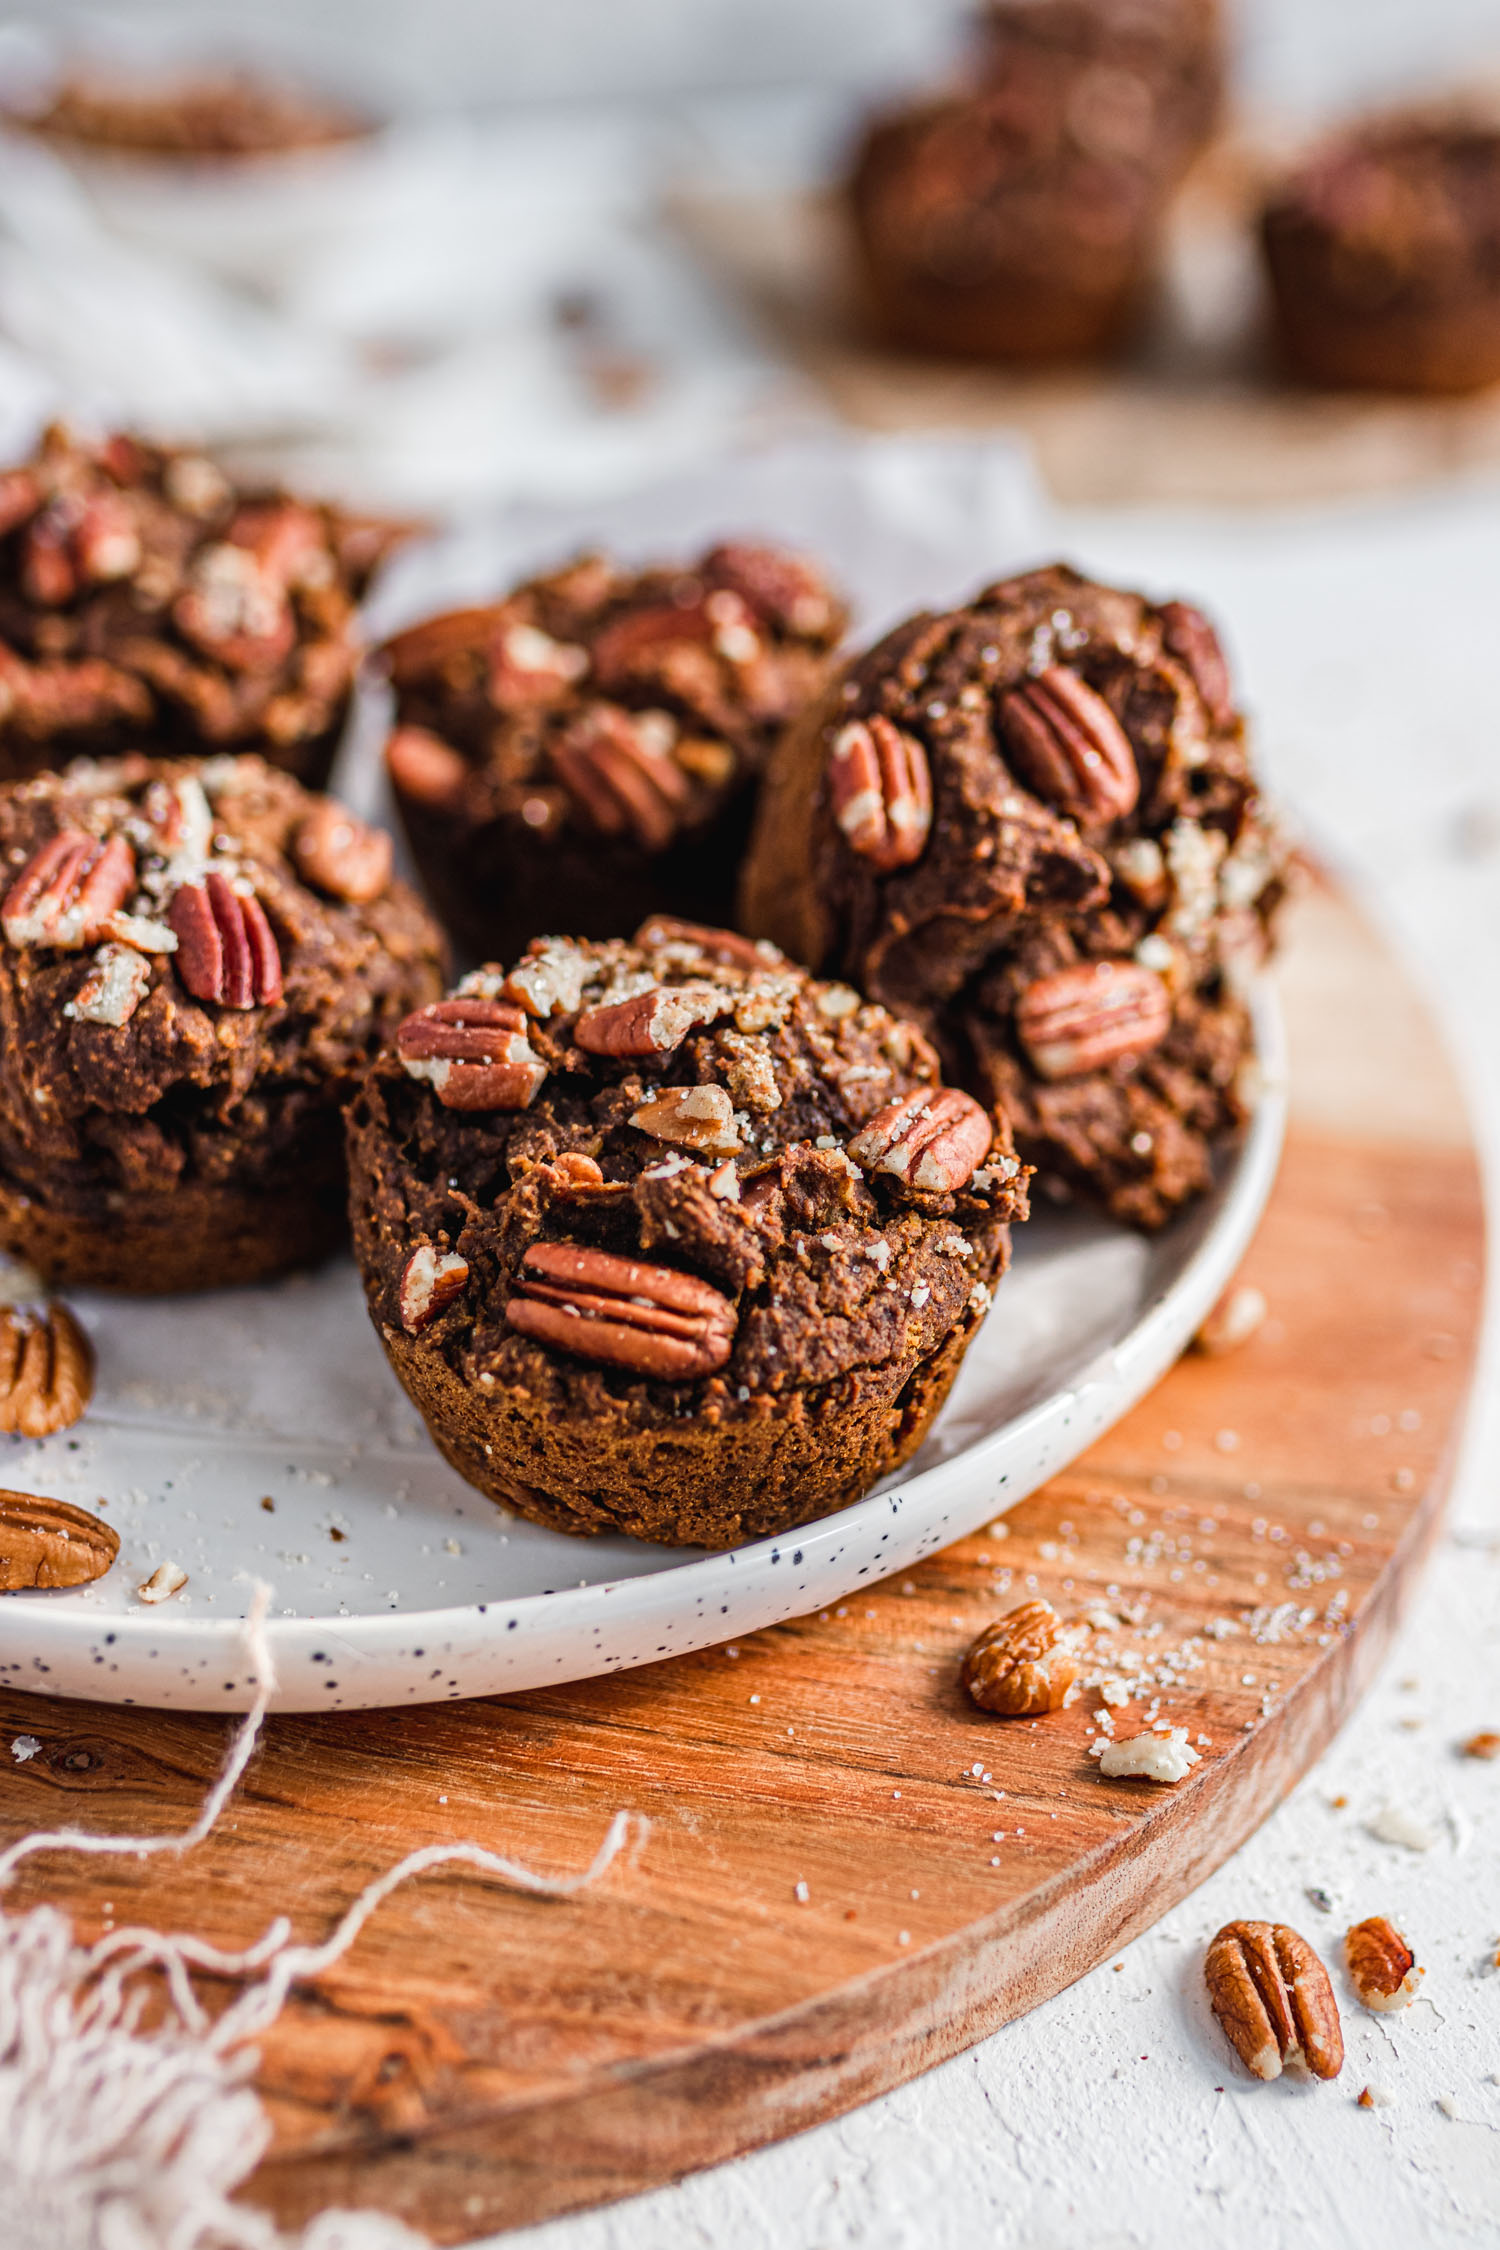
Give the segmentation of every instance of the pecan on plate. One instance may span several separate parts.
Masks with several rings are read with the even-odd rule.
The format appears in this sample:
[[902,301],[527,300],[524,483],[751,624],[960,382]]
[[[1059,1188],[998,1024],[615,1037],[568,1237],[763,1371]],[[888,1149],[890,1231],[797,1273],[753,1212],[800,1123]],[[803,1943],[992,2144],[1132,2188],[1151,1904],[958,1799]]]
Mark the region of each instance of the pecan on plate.
[[1171,1002],[1166,986],[1156,973],[1128,960],[1079,962],[1036,981],[1024,991],[1016,1007],[1016,1032],[1038,1074],[1051,1081],[1077,1076],[1147,1053],[1161,1042],[1171,1026]]
[[640,1106],[630,1117],[631,1126],[656,1139],[707,1154],[731,1155],[742,1146],[732,1099],[722,1085],[706,1084],[666,1089]]
[[408,724],[395,729],[385,747],[385,759],[388,775],[397,795],[432,810],[444,810],[454,805],[465,785],[469,771],[463,756],[430,730]]
[[134,853],[126,838],[117,835],[106,843],[78,831],[64,830],[32,853],[0,903],[0,926],[12,947],[43,946],[74,950],[97,941],[110,917],[123,905],[136,880]]
[[883,874],[918,861],[925,847],[932,821],[931,777],[924,745],[880,714],[867,721],[851,721],[839,730],[829,751],[828,788],[834,819],[852,849]]
[[1352,1985],[1362,2005],[1375,2012],[1395,2012],[1407,2006],[1416,1995],[1425,1972],[1416,1964],[1414,1954],[1406,1939],[1385,1916],[1372,1916],[1348,1929],[1345,1940],[1346,1960]]
[[402,1327],[413,1336],[428,1328],[464,1292],[469,1276],[468,1262],[456,1254],[442,1252],[430,1243],[418,1244],[403,1266],[398,1286],[398,1300]]
[[113,1528],[89,1512],[66,1502],[0,1489],[0,1592],[73,1587],[93,1582],[108,1570],[118,1554],[119,1538]]
[[183,986],[194,998],[239,1010],[279,1003],[283,992],[282,967],[276,939],[257,897],[239,894],[223,874],[213,869],[201,883],[181,884],[168,903],[166,920],[179,941],[174,961]]
[[529,1044],[525,1013],[509,1003],[461,994],[418,1010],[404,1020],[397,1031],[397,1055],[409,1076],[430,1082],[440,1102],[449,1109],[519,1111],[529,1106],[547,1075],[546,1065]]
[[1132,746],[1107,702],[1067,666],[1053,665],[1002,695],[999,705],[999,724],[1016,767],[1039,796],[1076,818],[1094,822],[1115,820],[1131,812],[1139,797],[1139,775]]
[[720,1292],[695,1277],[588,1248],[562,1244],[534,1244],[527,1252],[505,1315],[509,1325],[523,1335],[576,1356],[666,1380],[686,1380],[716,1371],[730,1359],[737,1319],[735,1308]]
[[600,833],[611,838],[630,834],[644,851],[660,851],[670,844],[692,800],[691,784],[671,757],[667,728],[654,724],[657,714],[632,715],[619,707],[603,703],[591,705],[549,743],[550,760],[571,801]]
[[1235,1921],[1224,1926],[1210,1943],[1205,1960],[1205,1974],[1211,2005],[1224,2033],[1252,2076],[1274,2081],[1288,2064],[1301,2063],[1320,2080],[1336,2078],[1343,2064],[1343,2041],[1338,2009],[1326,1969],[1306,1940],[1288,1926],[1256,1921]]
[[732,1003],[724,993],[709,984],[677,987],[656,986],[623,1001],[587,1010],[579,1016],[574,1031],[575,1042],[586,1052],[615,1059],[656,1058],[678,1047],[691,1028],[717,1020]]
[[333,897],[351,904],[367,904],[381,895],[390,880],[393,855],[391,839],[384,831],[373,829],[331,798],[321,798],[300,822],[292,839],[292,857],[302,879]]
[[877,1113],[849,1143],[849,1155],[868,1169],[888,1173],[919,1191],[951,1194],[963,1188],[988,1154],[994,1133],[991,1120],[980,1104],[956,1088],[921,1090],[903,1096]]
[[1074,1654],[1059,1641],[1063,1628],[1055,1610],[1043,1599],[1034,1599],[1020,1605],[987,1627],[970,1647],[963,1661],[961,1680],[973,1701],[983,1709],[1005,1716],[1029,1716],[1053,1711],[1065,1705],[1079,1669]]
[[6,1307],[0,1314],[0,1432],[38,1439],[74,1425],[83,1414],[93,1393],[93,1353],[87,1337],[66,1305],[54,1302],[43,1316],[31,1316]]
[[1198,609],[1184,602],[1174,601],[1163,604],[1159,612],[1163,643],[1192,678],[1210,718],[1216,726],[1225,726],[1233,718],[1233,702],[1228,667],[1214,628]]

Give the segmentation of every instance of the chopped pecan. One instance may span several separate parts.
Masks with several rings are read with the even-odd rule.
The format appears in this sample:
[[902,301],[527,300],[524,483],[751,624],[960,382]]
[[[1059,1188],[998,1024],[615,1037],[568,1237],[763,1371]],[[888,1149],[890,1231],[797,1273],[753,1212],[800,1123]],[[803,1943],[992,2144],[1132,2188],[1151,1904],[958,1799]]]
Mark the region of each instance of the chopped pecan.
[[1277,2079],[1286,2065],[1300,2062],[1318,2079],[1336,2078],[1343,2064],[1343,2040],[1338,2010],[1327,1972],[1314,1950],[1291,1927],[1256,1921],[1236,1921],[1224,1926],[1210,1944],[1204,1963],[1212,2011],[1250,2074],[1265,2081]]
[[632,943],[647,952],[680,948],[717,963],[750,971],[782,966],[786,957],[768,941],[754,940],[732,931],[710,927],[663,914],[653,914],[640,926]]
[[923,744],[879,714],[868,721],[850,721],[836,734],[829,753],[828,784],[834,819],[853,850],[884,874],[920,859],[931,828],[932,811],[930,770]]
[[709,985],[700,984],[677,987],[655,986],[626,1000],[586,1011],[577,1020],[573,1036],[583,1051],[611,1058],[655,1058],[676,1048],[694,1026],[713,1022],[733,1005],[732,997]]
[[282,966],[275,936],[257,897],[237,893],[223,874],[213,869],[203,881],[180,885],[167,906],[167,920],[178,941],[174,962],[183,986],[194,998],[239,1010],[279,1003],[283,993]]
[[1366,2008],[1376,2012],[1394,2012],[1407,2006],[1417,1993],[1424,1974],[1407,1940],[1385,1916],[1374,1916],[1349,1928],[1345,1940],[1348,1971],[1357,1997]]
[[242,543],[224,541],[203,548],[194,559],[188,587],[173,604],[172,617],[180,633],[204,654],[234,673],[263,673],[276,670],[288,657],[296,641],[296,623],[282,579],[264,567],[256,553]]
[[99,948],[90,971],[64,1013],[78,1020],[118,1028],[130,1020],[150,985],[151,965],[144,952],[126,943],[111,942]]
[[73,550],[80,576],[91,583],[110,583],[132,576],[142,561],[142,546],[132,505],[119,493],[99,492],[84,502],[73,535]]
[[594,642],[592,654],[595,677],[606,690],[630,685],[645,671],[652,671],[664,650],[686,643],[706,646],[732,664],[752,663],[761,651],[754,613],[736,591],[723,588],[682,602],[667,601],[631,609],[604,627]]
[[167,855],[187,861],[206,859],[211,846],[214,826],[213,812],[206,792],[196,774],[186,774],[169,783],[158,779],[148,785],[141,806]]
[[1092,822],[1116,820],[1129,813],[1137,803],[1140,783],[1133,748],[1110,707],[1079,675],[1066,666],[1053,665],[1002,695],[998,708],[1001,728],[1020,774],[1041,797],[1076,818]]
[[331,896],[353,904],[365,904],[380,896],[390,882],[393,854],[391,839],[385,832],[368,826],[332,798],[321,798],[299,824],[292,840],[292,856],[299,873],[306,881]]
[[1077,1676],[1077,1659],[1061,1639],[1063,1627],[1053,1607],[1043,1599],[1033,1599],[1008,1612],[979,1635],[965,1656],[960,1677],[972,1700],[983,1709],[1005,1716],[1027,1716],[1059,1710],[1067,1701]]
[[43,607],[60,607],[71,600],[79,588],[72,550],[72,534],[76,513],[71,503],[54,501],[32,520],[22,540],[21,586],[28,600]]
[[0,536],[4,536],[22,524],[42,506],[44,496],[42,482],[35,470],[29,467],[19,467],[0,472]]
[[1225,1290],[1193,1337],[1193,1348],[1200,1354],[1212,1357],[1224,1356],[1236,1350],[1257,1332],[1266,1319],[1268,1308],[1264,1293],[1251,1285],[1238,1285]]
[[65,1502],[7,1490],[0,1492],[0,1592],[71,1587],[90,1583],[106,1573],[118,1554],[119,1535],[96,1515]]
[[469,769],[461,754],[428,729],[409,725],[396,728],[386,744],[385,761],[389,777],[397,794],[432,810],[451,808],[463,790]]
[[326,583],[332,576],[332,559],[322,518],[316,510],[299,501],[285,499],[249,504],[238,511],[227,533],[227,543],[252,557],[264,585],[283,593],[295,588],[313,587]]
[[654,1138],[709,1154],[730,1155],[742,1146],[735,1120],[734,1105],[728,1092],[720,1085],[706,1084],[666,1090],[636,1109],[629,1121],[632,1126]]
[[462,994],[431,1004],[407,1017],[399,1027],[396,1041],[398,1057],[410,1077],[430,1081],[440,1102],[450,1109],[519,1111],[529,1106],[546,1077],[547,1067],[528,1042],[526,1017],[518,1007],[499,1001]]
[[129,842],[119,835],[105,843],[76,830],[64,830],[35,851],[9,888],[0,907],[0,926],[12,947],[47,946],[74,951],[97,940],[110,917],[123,905],[135,882],[135,857]]
[[489,699],[499,711],[514,712],[558,699],[588,671],[588,652],[576,645],[559,642],[535,626],[516,621],[501,628],[491,647],[488,686]]
[[402,1326],[408,1334],[417,1335],[433,1323],[464,1292],[469,1276],[468,1262],[453,1252],[441,1252],[428,1242],[414,1249],[404,1264],[397,1289]]
[[759,618],[799,636],[818,639],[834,631],[839,621],[835,603],[813,566],[804,557],[785,549],[732,541],[715,547],[704,559],[703,576],[710,586],[726,588],[738,594]]
[[633,715],[611,704],[593,704],[549,743],[550,759],[571,800],[603,836],[631,834],[644,851],[660,851],[670,843],[692,799],[691,785],[658,739],[658,730],[644,723],[652,714]]
[[1228,725],[1234,714],[1229,670],[1215,630],[1199,610],[1183,601],[1164,603],[1159,612],[1163,643],[1191,677],[1214,726]]
[[579,1007],[583,992],[597,968],[597,963],[573,941],[559,938],[532,939],[520,963],[505,978],[502,988],[504,996],[519,1003],[532,1016],[542,1020],[556,1013],[567,1013]]
[[939,1194],[961,1190],[988,1155],[993,1135],[992,1121],[980,1104],[956,1088],[911,1092],[880,1110],[849,1143],[849,1155],[868,1169],[888,1173],[916,1189]]
[[737,1317],[733,1304],[710,1285],[672,1269],[648,1265],[593,1249],[561,1244],[535,1244],[527,1252],[506,1310],[507,1323],[521,1334],[579,1357],[668,1380],[685,1380],[713,1372],[726,1363],[732,1350]]
[[1164,1038],[1171,1025],[1171,1001],[1164,982],[1155,972],[1129,961],[1080,962],[1036,981],[1022,995],[1016,1009],[1016,1032],[1038,1074],[1051,1081],[1077,1076],[1150,1051]]
[[554,1192],[565,1196],[591,1193],[607,1185],[601,1168],[594,1159],[581,1152],[562,1152],[551,1159],[543,1168],[552,1183]]
[[88,1339],[67,1306],[54,1302],[42,1318],[7,1308],[0,1312],[0,1431],[36,1439],[72,1426],[82,1415],[93,1392],[93,1355]]

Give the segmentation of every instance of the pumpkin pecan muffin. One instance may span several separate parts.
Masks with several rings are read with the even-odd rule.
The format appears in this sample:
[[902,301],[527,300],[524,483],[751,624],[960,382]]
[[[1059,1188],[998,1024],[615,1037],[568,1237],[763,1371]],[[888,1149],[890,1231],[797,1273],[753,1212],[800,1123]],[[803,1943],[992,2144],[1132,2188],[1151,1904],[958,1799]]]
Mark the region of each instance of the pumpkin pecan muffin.
[[1261,236],[1280,354],[1289,371],[1319,385],[1457,394],[1500,381],[1500,127],[1494,120],[1410,112],[1366,122],[1326,142],[1275,190],[1262,215]]
[[1198,609],[1102,586],[1059,564],[987,588],[961,609],[910,618],[864,655],[786,737],[769,769],[741,893],[745,925],[916,1019],[937,1044],[949,1073],[1009,1117],[1020,1153],[1057,1195],[1077,1190],[1139,1226],[1157,1227],[1210,1183],[1213,1148],[1243,1125],[1254,1079],[1245,983],[1263,959],[1286,879],[1287,849],[1262,807],[1217,635]]
[[396,635],[382,652],[394,690],[398,723],[387,749],[388,772],[417,863],[440,916],[468,954],[507,958],[539,931],[562,926],[591,937],[617,934],[656,909],[723,919],[746,838],[753,785],[775,732],[821,688],[846,617],[842,606],[806,559],[781,549],[737,543],[718,545],[692,566],[627,571],[597,554],[519,586],[495,604],[435,617]]
[[1007,1261],[1009,1221],[1025,1216],[1025,1178],[1005,1129],[962,1091],[942,1088],[933,1051],[920,1033],[843,985],[818,982],[766,944],[656,916],[629,943],[536,939],[514,969],[485,968],[406,1021],[348,1113],[354,1231],[370,1309],[392,1363],[447,1458],[469,1482],[525,1515],[572,1533],[618,1530],[665,1543],[723,1546],[802,1523],[852,1501],[913,1452],[943,1400]]
[[354,608],[373,569],[401,533],[400,528],[266,489],[240,489],[202,453],[162,448],[123,434],[90,445],[56,427],[46,432],[32,460],[0,473],[0,780],[60,766],[72,756],[253,751],[316,787],[326,778],[346,715],[356,663]]
[[151,1294],[244,1282],[318,1259],[345,1234],[341,1109],[370,1059],[398,1022],[443,989],[443,939],[411,891],[391,879],[391,840],[252,756],[176,762],[133,756],[0,787],[0,1245],[56,1281]]

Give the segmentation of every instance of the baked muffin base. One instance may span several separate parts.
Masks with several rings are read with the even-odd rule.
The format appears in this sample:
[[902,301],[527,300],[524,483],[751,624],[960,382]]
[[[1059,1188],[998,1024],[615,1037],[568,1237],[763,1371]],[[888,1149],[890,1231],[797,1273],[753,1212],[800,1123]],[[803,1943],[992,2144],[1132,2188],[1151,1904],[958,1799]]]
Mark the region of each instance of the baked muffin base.
[[1500,295],[1461,304],[1414,306],[1381,312],[1353,308],[1330,297],[1313,295],[1310,286],[1296,280],[1281,281],[1271,268],[1276,350],[1282,366],[1294,377],[1321,387],[1429,395],[1465,395],[1500,382]]

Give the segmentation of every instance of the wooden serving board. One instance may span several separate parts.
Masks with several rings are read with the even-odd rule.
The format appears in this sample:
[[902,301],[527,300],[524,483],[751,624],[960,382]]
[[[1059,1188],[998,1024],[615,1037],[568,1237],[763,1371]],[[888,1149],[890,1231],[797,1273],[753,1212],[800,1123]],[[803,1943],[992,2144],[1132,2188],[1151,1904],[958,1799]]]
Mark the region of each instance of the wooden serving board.
[[[86,1936],[130,1919],[242,1947],[284,1908],[301,1938],[321,1937],[364,1883],[415,1846],[467,1838],[558,1871],[586,1864],[617,1807],[646,1814],[650,1832],[591,1892],[564,1904],[520,1897],[460,1870],[424,1878],[391,1899],[338,1968],[299,1995],[263,2043],[259,2082],[276,2134],[250,2192],[289,2223],[332,2204],[381,2206],[445,2243],[633,2192],[812,2124],[915,2074],[1056,1992],[1149,1923],[1232,1851],[1318,1756],[1382,1656],[1436,1521],[1459,1430],[1481,1302],[1482,1219],[1476,1166],[1451,1078],[1398,969],[1349,912],[1325,892],[1303,906],[1287,973],[1296,1116],[1279,1185],[1244,1273],[1269,1299],[1270,1319],[1234,1356],[1186,1359],[1137,1411],[1003,1524],[827,1611],[724,1648],[553,1692],[411,1711],[276,1719],[218,1833],[179,1863],[94,1862],[63,1854],[28,1861],[4,1905],[61,1904]],[[1199,1767],[1176,1789],[1102,1780],[1088,1753],[1098,1694],[1036,1723],[984,1717],[959,1693],[958,1659],[979,1627],[1035,1589],[1072,1614],[1098,1608],[1135,1622],[1100,1639],[1157,1676],[1161,1714],[1208,1739]],[[223,1754],[223,1721],[0,1694],[0,1742],[34,1733],[41,1753],[0,1772],[0,1836],[71,1822],[125,1832],[187,1824]],[[1115,1716],[1123,1734],[1145,1724],[1146,1696]]]

